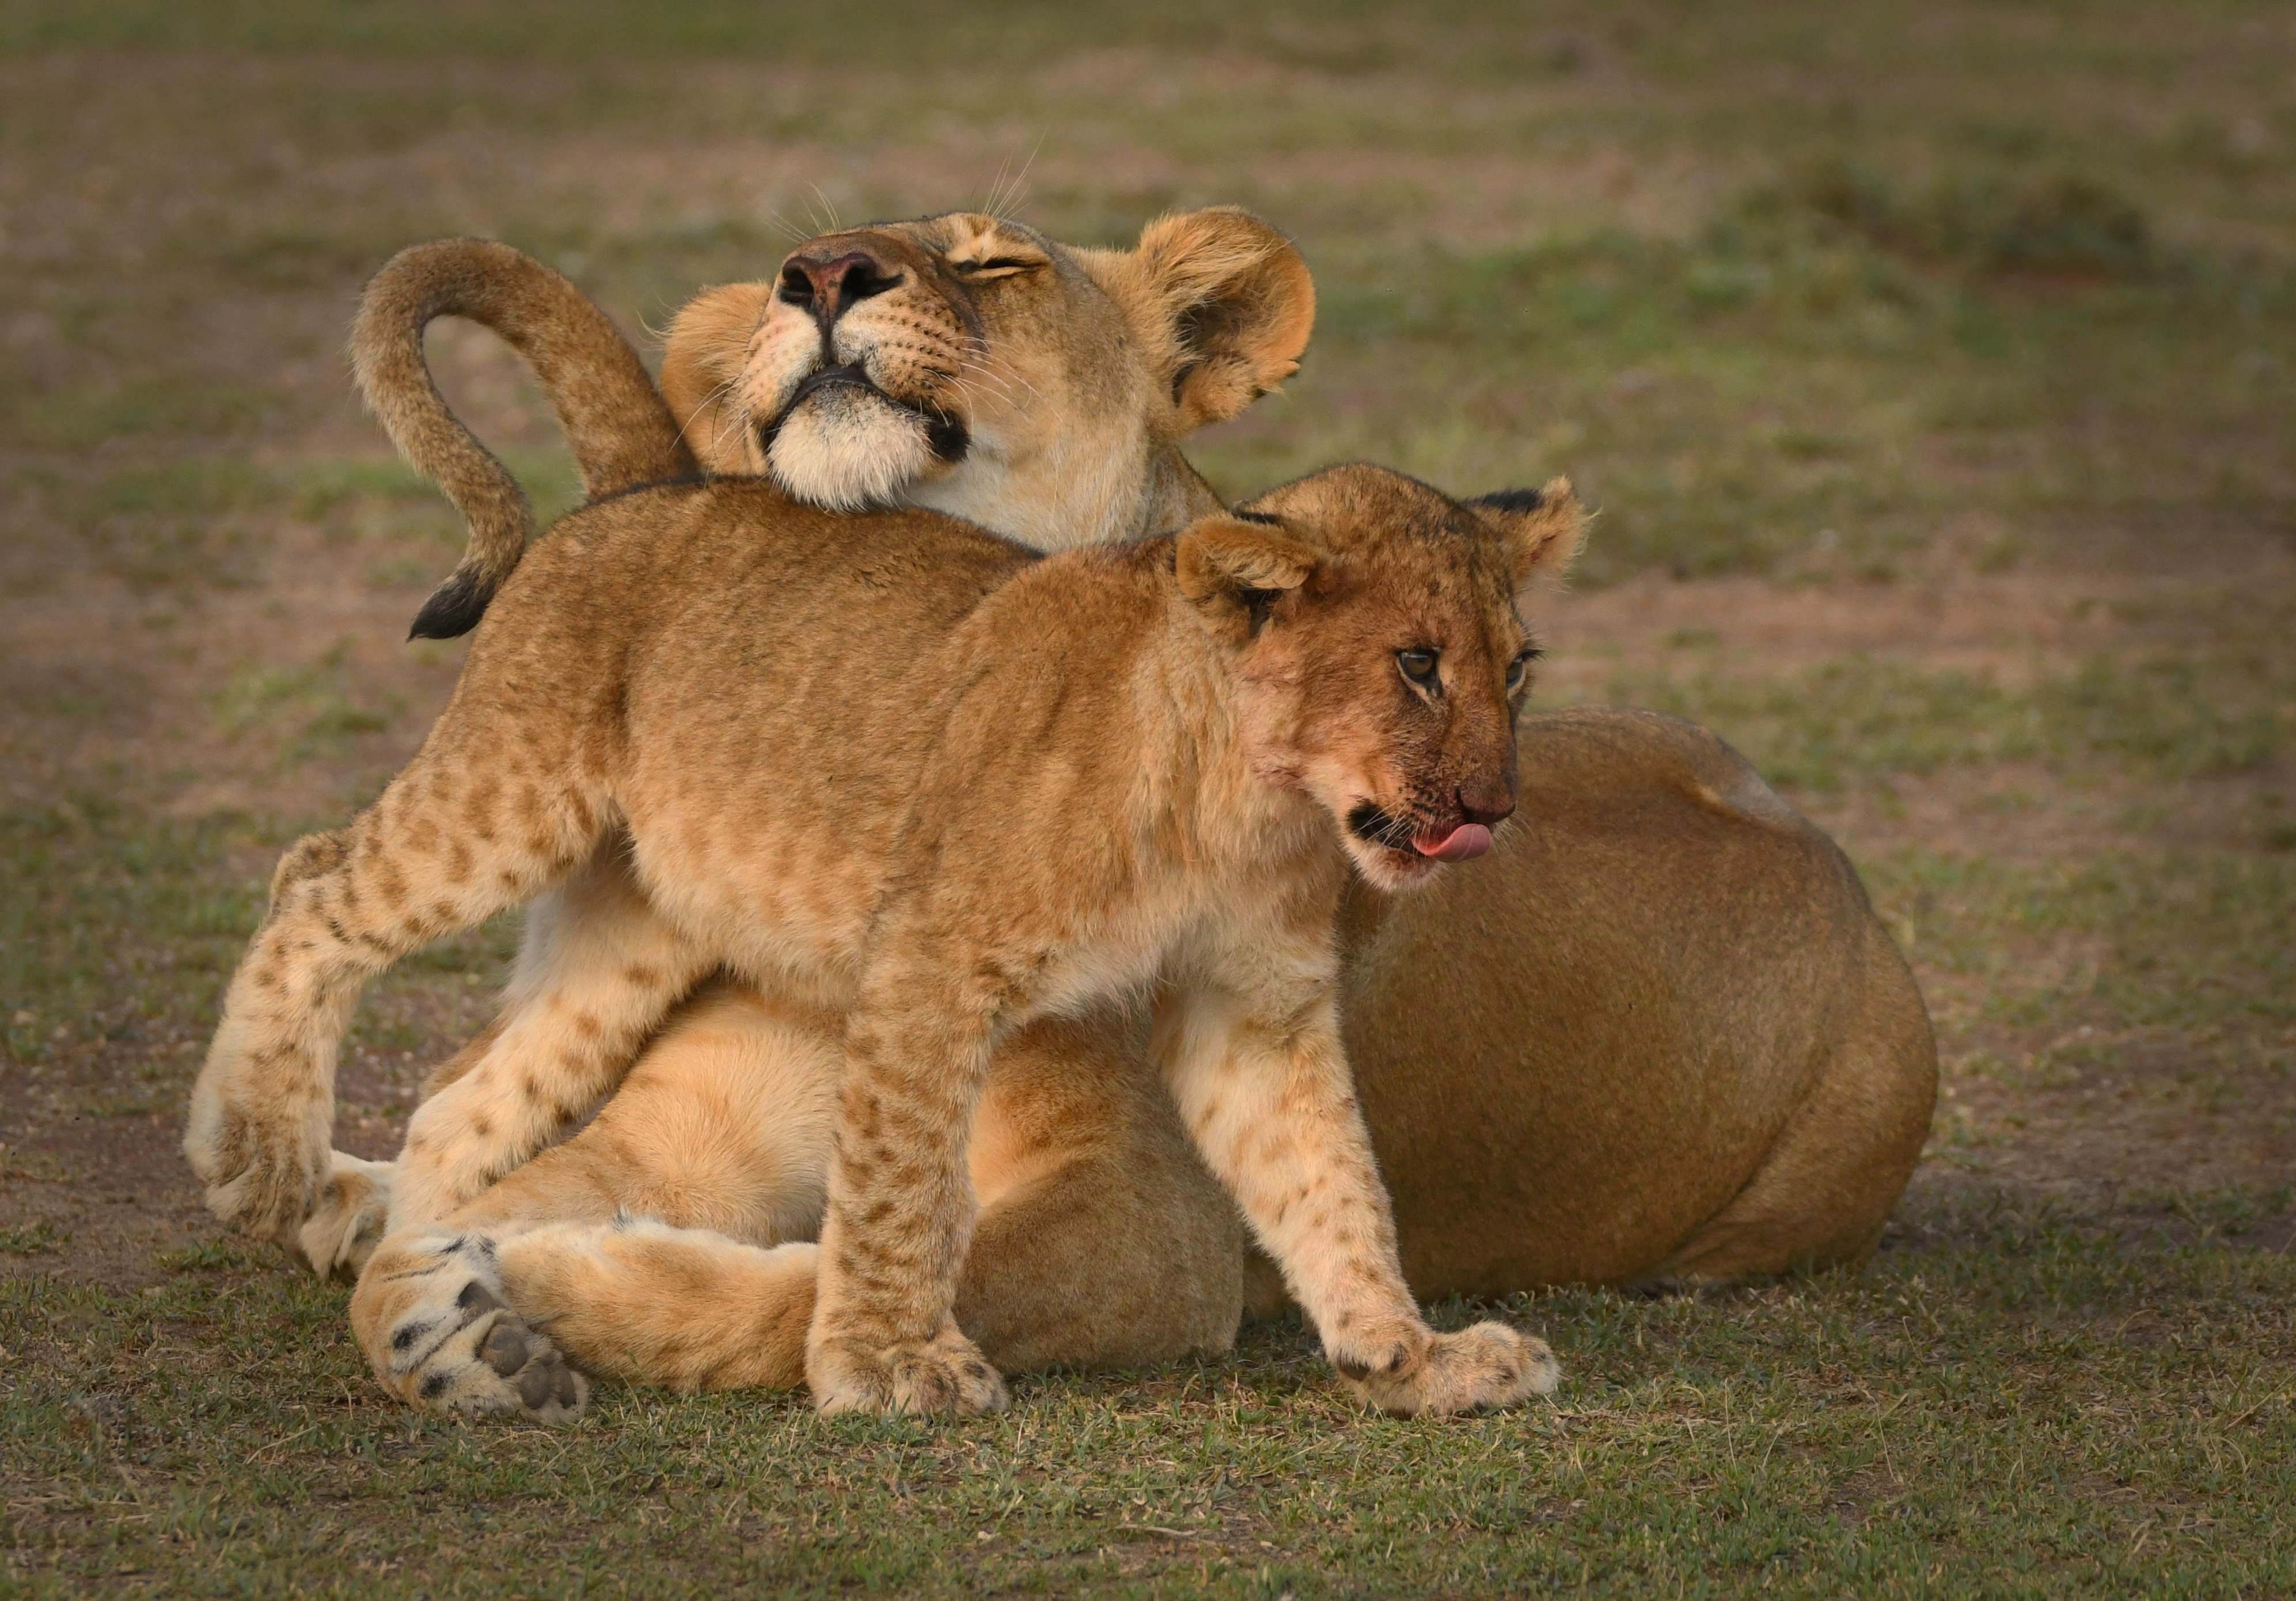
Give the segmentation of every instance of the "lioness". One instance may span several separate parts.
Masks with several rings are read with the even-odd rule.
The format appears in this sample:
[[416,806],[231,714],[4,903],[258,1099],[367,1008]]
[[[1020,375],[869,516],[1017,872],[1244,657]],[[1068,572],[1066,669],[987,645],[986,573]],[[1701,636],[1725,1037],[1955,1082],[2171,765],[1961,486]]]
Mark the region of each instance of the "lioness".
[[[1522,719],[1524,809],[1539,825],[1506,831],[1489,858],[1405,901],[1355,895],[1343,1022],[1374,1146],[1395,1201],[1405,1271],[1419,1293],[1501,1293],[1546,1283],[1734,1276],[1864,1255],[1902,1187],[1929,1119],[1935,1058],[1917,995],[1841,857],[1710,735],[1655,715],[1589,710]],[[1002,531],[1036,527],[1050,460],[1108,489],[1104,536],[1159,532],[1218,505],[1173,447],[1181,431],[1273,385],[1305,345],[1310,305],[1305,272],[1198,214],[1152,226],[1136,252],[1076,252],[989,218],[939,218],[824,236],[791,253],[798,276],[861,251],[886,262],[942,250],[996,262],[1008,236],[1055,264],[969,289],[951,267],[839,306],[840,350],[821,352],[815,314],[783,279],[705,296],[674,335],[664,382],[711,467],[768,470],[783,394],[746,365],[770,318],[816,322],[815,371],[861,363],[890,397],[938,395],[970,426],[974,447],[901,492],[953,497]],[[689,1386],[795,1382],[813,1282],[808,1238],[821,1215],[834,1021],[712,984],[652,1039],[588,1126],[520,1168],[517,1140],[498,1159],[510,1174],[451,1215],[496,1233],[498,1255],[440,1277],[446,1307],[503,1294],[594,1370]],[[1002,1367],[1140,1361],[1228,1343],[1242,1301],[1242,1233],[1148,1078],[1144,1023],[1119,1010],[1023,1031],[1000,1056],[977,1118],[972,1162],[983,1211],[959,1292],[958,1318]],[[586,301],[502,247],[470,247],[437,266],[451,293],[379,280],[357,349],[370,395],[416,464],[453,486],[484,461],[445,414],[420,363],[422,308],[449,304],[497,325],[537,362],[594,493],[693,470],[682,449],[618,450],[677,425],[613,432],[584,421],[613,415],[601,376],[636,366],[609,324],[585,348]],[[628,881],[610,857],[535,916],[504,1021],[439,1071],[445,1083],[489,1058],[570,956],[611,964]],[[390,1166],[325,1156],[324,1099],[315,1142],[276,1141],[324,1182],[308,1220],[291,1199],[276,1230],[323,1271],[354,1272],[374,1246]],[[403,1390],[444,1403],[557,1407],[551,1374],[502,1337],[497,1352],[533,1396],[483,1362],[404,1370]],[[965,331],[984,366],[1022,369],[1026,381],[945,382],[929,350],[886,336],[892,314]],[[217,1149],[220,1121],[195,1122],[186,1144],[224,1215],[256,1221],[242,1178],[253,1158]],[[394,1324],[370,1277],[353,1305],[369,1353],[388,1360]],[[857,406],[812,458],[869,458],[881,441]],[[1078,374],[1060,353],[1115,344],[1126,365]],[[229,1112],[245,1097],[202,1075],[206,1107]],[[660,408],[642,382],[627,404]],[[816,385],[797,406],[839,397]]]
[[[1152,989],[1160,1066],[1200,1154],[1234,1194],[1344,1375],[1382,1408],[1406,1415],[1505,1406],[1554,1386],[1552,1353],[1502,1322],[1439,1335],[1423,1323],[1407,1285],[1339,1039],[1335,924],[1349,869],[1394,892],[1483,851],[1516,802],[1514,723],[1532,657],[1514,596],[1576,551],[1580,521],[1565,486],[1461,505],[1398,473],[1355,466],[1324,472],[1166,537],[1043,556],[955,520],[921,512],[832,516],[749,478],[635,490],[571,514],[500,590],[447,707],[413,761],[348,828],[300,840],[281,859],[268,915],[230,986],[209,1062],[262,1076],[283,1099],[319,1078],[361,981],[440,934],[472,926],[569,874],[619,828],[659,926],[660,961],[688,984],[716,969],[847,1018],[847,1052],[805,1373],[822,1409],[969,1414],[1002,1408],[1003,1383],[953,1318],[972,1204],[964,1140],[997,1039],[1032,1020]],[[545,1063],[528,1063],[515,1094],[549,1112],[565,1104]],[[666,1014],[681,989],[632,979]]]

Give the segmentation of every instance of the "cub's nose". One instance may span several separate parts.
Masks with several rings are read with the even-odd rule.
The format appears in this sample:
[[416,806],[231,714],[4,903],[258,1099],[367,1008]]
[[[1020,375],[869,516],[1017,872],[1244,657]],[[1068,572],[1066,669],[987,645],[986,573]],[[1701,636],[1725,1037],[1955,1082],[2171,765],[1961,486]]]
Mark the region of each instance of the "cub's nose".
[[1455,792],[1455,799],[1466,821],[1488,826],[1496,825],[1509,816],[1516,806],[1515,786],[1504,781],[1478,779],[1461,784]]
[[856,303],[898,286],[900,275],[866,250],[854,249],[837,253],[792,255],[785,263],[781,275],[781,297],[788,302],[808,308],[824,328]]

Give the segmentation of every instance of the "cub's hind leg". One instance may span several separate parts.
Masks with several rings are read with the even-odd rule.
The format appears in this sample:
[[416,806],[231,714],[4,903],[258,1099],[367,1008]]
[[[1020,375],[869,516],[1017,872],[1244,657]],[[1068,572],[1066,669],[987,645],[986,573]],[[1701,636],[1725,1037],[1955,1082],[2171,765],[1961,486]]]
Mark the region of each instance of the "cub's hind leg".
[[465,704],[488,699],[470,674],[415,760],[346,829],[305,838],[286,852],[274,878],[269,911],[228,988],[221,1021],[193,1091],[184,1148],[215,1212],[249,1232],[291,1241],[328,1174],[337,1044],[363,981],[419,947],[528,899],[562,876],[592,848],[608,819],[603,784],[578,776],[575,732],[561,721],[529,736],[499,732],[496,719]]
[[[332,1153],[330,1172],[321,1186],[317,1200],[289,1247],[290,1254],[320,1276],[355,1284],[388,1229],[397,1162],[364,1160],[338,1150]],[[432,1068],[422,1085],[421,1096],[426,1100],[464,1074],[482,1060],[504,1023],[499,1015],[452,1055]]]
[[715,964],[655,912],[627,868],[627,839],[618,831],[604,839],[574,875],[533,904],[502,1014],[474,1056],[456,1060],[453,1075],[414,1114],[394,1175],[390,1223],[393,1232],[437,1225],[579,1121],[613,1092],[665,1015]]

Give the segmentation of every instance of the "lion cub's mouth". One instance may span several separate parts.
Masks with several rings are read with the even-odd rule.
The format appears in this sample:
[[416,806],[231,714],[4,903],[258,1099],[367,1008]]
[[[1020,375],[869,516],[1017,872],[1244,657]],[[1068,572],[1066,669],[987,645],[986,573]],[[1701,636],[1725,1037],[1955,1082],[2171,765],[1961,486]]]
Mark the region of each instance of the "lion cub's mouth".
[[1418,824],[1390,814],[1368,800],[1353,808],[1347,819],[1348,828],[1360,840],[1380,850],[1390,865],[1406,873],[1431,871],[1439,863],[1466,859],[1483,854],[1491,848],[1491,833],[1487,826],[1474,823],[1461,823],[1447,830],[1438,825]]

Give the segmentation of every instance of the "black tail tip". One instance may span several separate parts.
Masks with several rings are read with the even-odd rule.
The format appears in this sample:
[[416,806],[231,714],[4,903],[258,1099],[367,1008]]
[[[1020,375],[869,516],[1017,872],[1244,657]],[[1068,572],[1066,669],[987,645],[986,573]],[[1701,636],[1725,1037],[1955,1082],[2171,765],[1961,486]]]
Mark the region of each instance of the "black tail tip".
[[467,634],[479,624],[490,601],[494,587],[472,572],[457,572],[439,588],[418,611],[407,638],[449,639]]
[[1546,494],[1543,489],[1508,489],[1476,497],[1464,503],[1471,506],[1487,507],[1509,513],[1522,513],[1540,510],[1546,505]]

